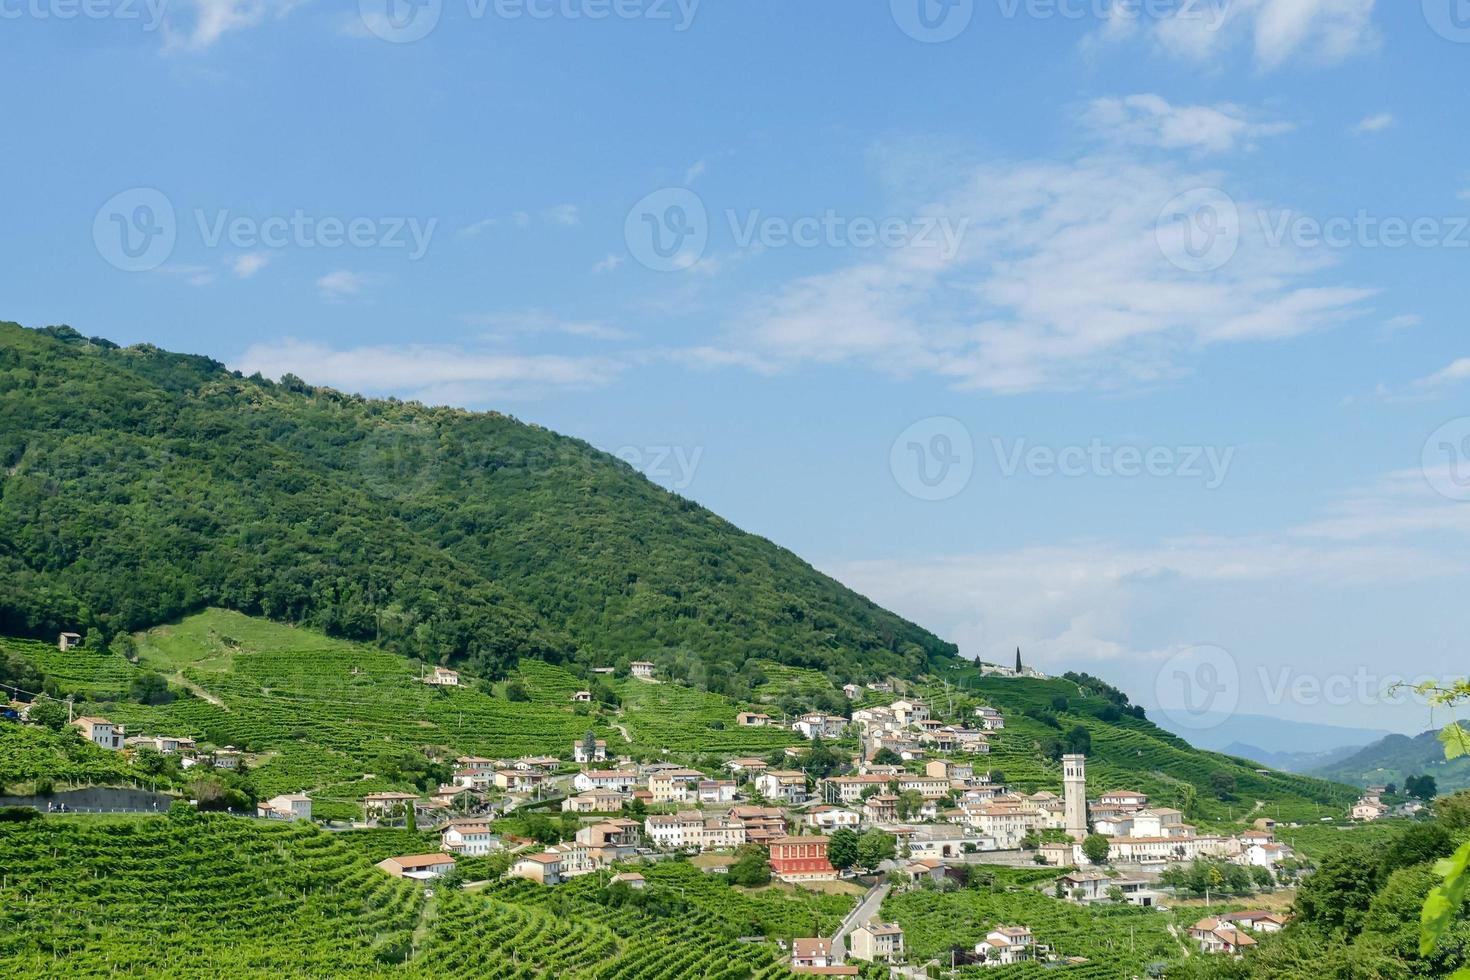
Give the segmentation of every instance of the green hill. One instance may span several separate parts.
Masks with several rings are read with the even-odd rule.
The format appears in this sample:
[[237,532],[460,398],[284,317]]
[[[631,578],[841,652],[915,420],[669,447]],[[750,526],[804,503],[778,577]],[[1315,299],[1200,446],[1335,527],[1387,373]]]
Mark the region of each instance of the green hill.
[[211,359],[86,339],[68,327],[36,331],[0,322],[0,603],[0,634],[51,638],[61,629],[97,630],[102,640],[213,606],[316,627],[333,636],[376,643],[405,655],[464,664],[484,676],[501,676],[520,659],[607,664],[647,657],[705,689],[744,696],[752,685],[741,667],[756,658],[828,671],[847,679],[916,675],[954,647],[873,604],[784,550],[651,483],[626,464],[583,443],[503,415],[367,399],[286,379],[244,378]]
[[[234,745],[259,756],[248,782],[258,796],[305,789],[312,793],[317,817],[355,818],[362,795],[386,789],[432,788],[448,771],[425,762],[425,757],[563,755],[590,729],[608,742],[610,753],[717,765],[733,754],[767,754],[803,740],[787,730],[735,726],[739,702],[678,683],[650,684],[625,677],[593,680],[564,666],[524,660],[503,683],[465,675],[457,688],[434,688],[418,681],[423,665],[378,648],[223,610],[209,610],[131,637],[136,663],[113,651],[58,651],[53,645],[0,639],[0,652],[28,660],[55,694],[78,696],[78,710],[104,715],[136,732],[190,736],[217,745]],[[1306,821],[1341,815],[1356,795],[1349,787],[1303,776],[1258,769],[1254,763],[1196,749],[1127,708],[1120,691],[1063,678],[1045,680],[982,678],[971,668],[957,668],[945,680],[913,684],[943,717],[962,721],[982,702],[1004,710],[1007,727],[992,737],[992,752],[970,760],[1026,791],[1061,788],[1057,746],[1079,728],[1088,734],[1088,783],[1093,795],[1116,789],[1138,789],[1206,824],[1226,824],[1257,816]],[[12,782],[43,777],[59,782],[129,782],[123,769],[67,769],[57,756],[55,773],[30,748],[26,764],[0,765]],[[132,690],[139,675],[163,675],[174,697],[166,703],[148,704],[116,693]],[[822,692],[813,678],[787,668],[762,686],[779,685],[786,700],[797,696],[790,686]],[[591,705],[571,704],[571,693],[594,685],[608,701]],[[95,768],[108,753],[96,750],[85,761]]]
[[1312,771],[1314,775],[1362,787],[1393,784],[1401,786],[1408,776],[1434,776],[1439,793],[1445,794],[1470,787],[1470,758],[1445,759],[1444,746],[1437,731],[1430,731],[1415,737],[1392,735],[1365,747],[1347,758]]

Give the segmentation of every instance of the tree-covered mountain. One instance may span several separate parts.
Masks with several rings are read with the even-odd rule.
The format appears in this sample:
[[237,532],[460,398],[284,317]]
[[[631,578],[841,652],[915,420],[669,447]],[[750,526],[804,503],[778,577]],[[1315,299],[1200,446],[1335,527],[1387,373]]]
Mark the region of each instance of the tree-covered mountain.
[[1367,746],[1349,757],[1314,769],[1311,773],[1325,778],[1360,786],[1395,784],[1400,787],[1409,776],[1433,776],[1440,792],[1445,793],[1470,788],[1470,758],[1464,757],[1446,761],[1443,745],[1436,730],[1413,737],[1395,734]]
[[850,679],[919,674],[954,647],[820,574],[798,557],[653,484],[621,461],[580,442],[503,415],[363,398],[285,378],[244,377],[212,359],[86,338],[67,326],[34,330],[0,322],[0,578],[0,633],[50,637],[63,628],[92,631],[99,642],[213,605],[298,623],[434,661],[466,662],[485,675],[499,675],[520,658],[608,663],[674,652],[703,687],[739,693],[751,685],[741,668],[753,658],[811,667]]

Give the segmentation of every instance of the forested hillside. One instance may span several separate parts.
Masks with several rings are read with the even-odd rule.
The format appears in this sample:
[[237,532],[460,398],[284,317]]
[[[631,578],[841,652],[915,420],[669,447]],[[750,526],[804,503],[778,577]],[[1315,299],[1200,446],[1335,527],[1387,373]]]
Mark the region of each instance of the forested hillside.
[[1438,731],[1431,731],[1412,738],[1402,735],[1393,735],[1365,747],[1347,758],[1312,771],[1315,776],[1361,786],[1394,784],[1401,787],[1409,777],[1432,775],[1439,791],[1445,793],[1470,787],[1470,758],[1462,757],[1447,761]]
[[484,676],[502,676],[520,658],[612,664],[664,652],[699,686],[740,695],[757,679],[739,673],[752,658],[818,668],[848,679],[917,674],[953,647],[820,574],[794,555],[653,484],[622,462],[581,442],[500,414],[425,407],[311,387],[298,379],[244,378],[207,358],[169,353],[147,345],[123,348],[64,327],[33,330],[0,323],[0,612],[0,633],[51,638],[60,629],[81,629],[100,647],[111,637],[214,606],[315,626],[334,636],[377,643],[409,656],[466,663]]

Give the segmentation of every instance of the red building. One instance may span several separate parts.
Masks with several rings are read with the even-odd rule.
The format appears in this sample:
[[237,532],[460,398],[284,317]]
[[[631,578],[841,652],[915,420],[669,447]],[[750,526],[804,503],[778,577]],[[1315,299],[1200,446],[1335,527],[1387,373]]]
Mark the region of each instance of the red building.
[[779,837],[770,842],[770,862],[774,875],[785,881],[836,879],[837,873],[828,860],[829,839],[824,836]]

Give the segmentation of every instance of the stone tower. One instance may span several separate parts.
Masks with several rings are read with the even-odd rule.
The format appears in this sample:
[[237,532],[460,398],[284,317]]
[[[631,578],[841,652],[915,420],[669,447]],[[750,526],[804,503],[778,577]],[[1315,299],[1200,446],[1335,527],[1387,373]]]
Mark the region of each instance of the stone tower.
[[1085,756],[1078,754],[1067,754],[1062,757],[1064,770],[1063,781],[1066,830],[1075,841],[1082,841],[1088,834],[1088,816],[1085,777]]

